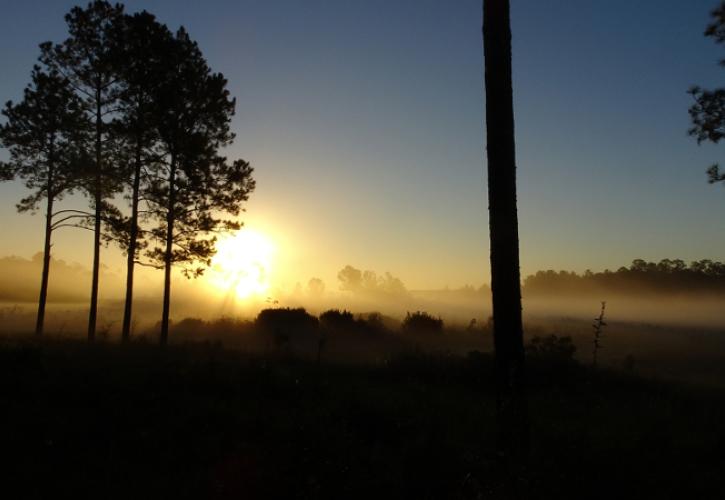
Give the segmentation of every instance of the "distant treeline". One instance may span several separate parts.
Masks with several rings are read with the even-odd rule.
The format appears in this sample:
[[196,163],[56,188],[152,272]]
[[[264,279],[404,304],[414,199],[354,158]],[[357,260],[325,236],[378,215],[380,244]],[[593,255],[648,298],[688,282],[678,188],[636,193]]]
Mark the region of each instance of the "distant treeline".
[[523,294],[528,297],[547,295],[600,294],[604,293],[621,295],[702,293],[700,294],[725,293],[725,263],[709,260],[694,261],[688,265],[681,259],[664,259],[657,263],[637,259],[628,267],[622,267],[615,271],[606,270],[596,273],[588,270],[581,274],[564,271],[540,271],[524,280]]

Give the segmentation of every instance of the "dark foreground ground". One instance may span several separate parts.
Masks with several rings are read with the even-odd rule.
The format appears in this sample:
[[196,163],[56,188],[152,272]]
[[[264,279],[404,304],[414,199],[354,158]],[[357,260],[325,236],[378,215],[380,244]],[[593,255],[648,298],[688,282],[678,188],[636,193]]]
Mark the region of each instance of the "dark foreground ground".
[[173,347],[163,351],[148,345],[85,345],[81,342],[28,343],[4,339],[0,343],[0,470],[3,498],[311,498],[414,498],[418,499],[477,498],[723,498],[725,490],[725,392],[657,382],[545,359],[530,360],[531,455],[521,469],[510,475],[494,450],[495,412],[491,360],[485,353],[464,357],[410,354],[376,365],[321,364],[277,356],[250,356],[208,345]]

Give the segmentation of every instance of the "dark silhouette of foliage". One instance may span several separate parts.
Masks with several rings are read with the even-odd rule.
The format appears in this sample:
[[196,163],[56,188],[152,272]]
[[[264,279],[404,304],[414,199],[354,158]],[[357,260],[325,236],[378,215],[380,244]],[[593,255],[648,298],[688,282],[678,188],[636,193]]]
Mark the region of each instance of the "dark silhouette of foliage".
[[707,259],[693,262],[688,265],[680,259],[664,259],[657,263],[637,259],[628,267],[622,267],[615,271],[607,270],[595,273],[588,271],[581,275],[573,272],[548,270],[539,272],[526,278],[524,282],[524,291],[529,296],[560,295],[600,295],[605,294],[628,295],[700,293],[725,293],[725,264]]
[[257,326],[267,331],[279,328],[291,330],[296,329],[303,331],[307,331],[316,329],[318,324],[318,319],[311,315],[303,308],[271,308],[267,309],[263,309],[258,315],[255,321]]
[[406,287],[400,279],[393,276],[388,272],[379,277],[376,272],[368,270],[363,271],[348,265],[338,272],[338,279],[340,282],[340,290],[362,295],[375,296],[375,295],[400,296],[404,296],[408,294]]
[[353,314],[348,310],[331,309],[320,314],[319,319],[320,324],[322,327],[331,331],[342,332],[350,332],[357,329],[357,325]]
[[319,322],[317,318],[311,315],[303,308],[275,308],[271,309],[264,309],[258,315],[255,321],[255,327],[266,336],[271,337],[276,347],[280,348],[289,343],[292,339],[310,337],[316,334],[318,330]]
[[[211,72],[197,45],[182,28],[174,35],[146,11],[126,16],[123,5],[96,0],[84,7],[74,7],[65,17],[69,35],[62,43],[43,42],[40,59],[46,72],[67,88],[68,97],[75,105],[72,159],[74,186],[91,198],[91,211],[65,210],[54,215],[63,214],[58,227],[75,226],[94,231],[88,338],[91,342],[96,337],[101,242],[117,241],[127,256],[126,291],[122,334],[125,341],[129,338],[132,316],[134,269],[138,262],[165,270],[161,344],[166,343],[169,325],[171,266],[181,264],[187,277],[200,276],[215,252],[215,233],[239,229],[242,224],[236,220],[255,185],[249,163],[242,160],[229,161],[218,152],[235,138],[229,129],[236,101],[229,95],[223,75]],[[129,201],[130,214],[125,214],[112,203],[123,192]],[[5,180],[17,177],[12,162],[0,168],[0,178]],[[48,197],[48,235],[52,227],[52,197]],[[44,310],[46,278],[41,289],[40,311]],[[157,225],[149,230],[141,227],[141,222],[155,221]],[[61,171],[55,171],[55,183],[62,185]],[[49,192],[46,185],[44,193],[27,203],[35,203]],[[59,154],[63,142],[57,142],[54,154]],[[45,243],[49,261],[50,237]],[[151,262],[141,262],[142,251]],[[58,121],[49,120],[46,129]],[[13,140],[8,134],[8,148]],[[54,197],[68,188],[62,187]]]
[[558,363],[569,363],[574,361],[574,356],[576,349],[570,336],[565,336],[549,335],[544,337],[538,336],[533,337],[526,346],[526,352],[527,356],[535,359]]
[[30,211],[34,213],[45,199],[45,223],[42,273],[35,332],[39,335],[43,333],[51,258],[52,234],[54,230],[65,226],[74,216],[67,211],[54,211],[54,203],[78,186],[79,178],[76,149],[79,135],[83,130],[82,104],[70,87],[68,80],[55,71],[46,71],[37,66],[33,70],[31,84],[25,89],[22,101],[16,104],[8,102],[1,113],[8,120],[0,129],[0,145],[10,151],[10,161],[1,167],[3,181],[19,178],[32,193],[18,203],[17,208],[20,212]]
[[418,311],[411,313],[407,312],[401,326],[402,332],[406,334],[419,335],[438,335],[443,333],[443,320],[440,318],[436,318],[425,312]]
[[113,131],[119,142],[118,154],[126,166],[124,179],[128,192],[127,197],[131,211],[129,216],[119,216],[111,223],[115,238],[126,255],[126,288],[122,329],[122,340],[129,340],[132,314],[135,263],[139,260],[139,253],[148,246],[139,223],[146,211],[141,211],[140,202],[147,194],[150,178],[157,174],[160,167],[157,157],[159,109],[154,106],[153,100],[163,82],[163,62],[166,55],[166,49],[171,43],[172,33],[152,15],[145,11],[131,15],[124,15],[120,23],[119,59],[124,63],[118,67],[119,83],[118,106],[117,116],[112,123]]
[[74,7],[65,17],[70,36],[61,44],[41,43],[41,61],[66,78],[78,97],[83,102],[89,133],[85,157],[87,165],[87,181],[84,187],[91,199],[93,228],[94,236],[91,293],[88,328],[88,340],[93,341],[96,333],[100,260],[100,248],[102,237],[102,225],[106,212],[110,207],[107,200],[119,190],[119,180],[116,163],[112,154],[114,148],[110,120],[116,108],[119,89],[117,69],[122,62],[118,60],[119,25],[124,9],[120,4],[112,5],[108,2],[96,0],[88,4],[86,8]]
[[229,161],[218,154],[219,149],[230,144],[234,137],[229,128],[236,101],[230,97],[226,79],[220,73],[212,73],[197,45],[182,27],[164,50],[162,84],[155,88],[153,97],[159,142],[160,175],[151,180],[148,190],[150,213],[158,225],[149,231],[154,244],[146,253],[153,263],[164,269],[164,291],[160,341],[162,345],[166,343],[168,335],[172,265],[180,265],[188,278],[200,276],[210,263],[215,251],[216,232],[235,230],[241,227],[240,223],[225,216],[238,216],[242,211],[242,206],[255,186],[250,165],[243,160]]
[[483,0],[483,38],[485,65],[486,141],[488,161],[488,189],[491,277],[496,375],[497,380],[500,441],[502,452],[510,456],[528,451],[528,423],[524,387],[524,353],[519,260],[518,220],[516,194],[516,164],[512,77],[510,6],[508,0]]
[[[689,91],[695,102],[689,110],[692,123],[689,134],[697,139],[698,144],[705,142],[711,142],[717,144],[725,135],[725,88],[717,88],[709,91],[698,86],[692,86]],[[705,30],[705,36],[713,38],[717,44],[723,44],[725,40],[725,1],[721,1],[720,5],[710,13],[714,21]],[[710,183],[725,182],[725,173],[721,172],[719,165],[715,163],[707,171]],[[725,59],[721,59],[720,65],[725,67]]]
[[365,328],[368,332],[373,333],[387,333],[388,329],[386,325],[386,319],[381,313],[377,312],[373,312],[367,314],[359,319],[364,322]]

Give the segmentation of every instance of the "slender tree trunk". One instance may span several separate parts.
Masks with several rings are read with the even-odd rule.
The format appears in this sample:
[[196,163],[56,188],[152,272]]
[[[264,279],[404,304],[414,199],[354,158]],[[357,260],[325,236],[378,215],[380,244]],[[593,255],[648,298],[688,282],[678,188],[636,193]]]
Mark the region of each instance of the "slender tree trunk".
[[496,384],[500,449],[508,455],[528,453],[528,419],[525,395],[523,328],[522,323],[516,181],[515,142],[512,79],[510,11],[509,0],[483,0],[483,30],[485,65],[486,109],[490,238],[490,257],[491,261]]
[[174,211],[175,205],[175,175],[176,171],[175,158],[172,157],[169,178],[169,195],[167,211],[167,220],[166,243],[164,258],[164,269],[165,273],[164,280],[164,290],[160,342],[162,346],[166,345],[168,341],[169,324],[170,304],[171,278],[171,269],[173,262],[172,256],[173,248],[173,236],[175,217]]
[[138,213],[140,182],[141,168],[141,150],[140,141],[138,139],[136,149],[134,174],[132,192],[132,211],[130,223],[131,225],[130,230],[127,261],[127,269],[126,290],[124,312],[122,330],[122,341],[127,342],[130,338],[130,332],[132,316],[133,292],[135,261],[138,239]]
[[88,341],[92,343],[95,339],[97,318],[98,291],[100,260],[100,249],[102,206],[102,152],[101,148],[102,134],[102,121],[100,84],[98,84],[96,92],[96,138],[95,151],[96,155],[95,168],[94,196],[95,210],[94,233],[94,244],[92,277],[91,296],[88,327]]
[[45,313],[47,298],[50,263],[51,255],[51,242],[54,196],[53,190],[54,178],[53,179],[54,172],[52,160],[53,148],[51,144],[51,161],[48,168],[48,176],[46,198],[47,196],[45,235],[42,272],[35,333],[39,336],[43,335]]

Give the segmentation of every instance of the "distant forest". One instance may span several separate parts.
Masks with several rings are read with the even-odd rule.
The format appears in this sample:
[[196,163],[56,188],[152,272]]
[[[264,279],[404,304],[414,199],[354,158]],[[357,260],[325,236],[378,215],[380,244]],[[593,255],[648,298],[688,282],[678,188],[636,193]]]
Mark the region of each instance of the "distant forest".
[[588,270],[581,274],[573,272],[547,270],[528,276],[523,282],[523,295],[530,297],[540,297],[546,295],[602,294],[631,295],[654,294],[725,294],[725,264],[717,261],[707,260],[694,261],[688,265],[681,259],[664,259],[657,263],[637,259],[628,267],[622,267],[615,271],[606,270],[596,273]]

